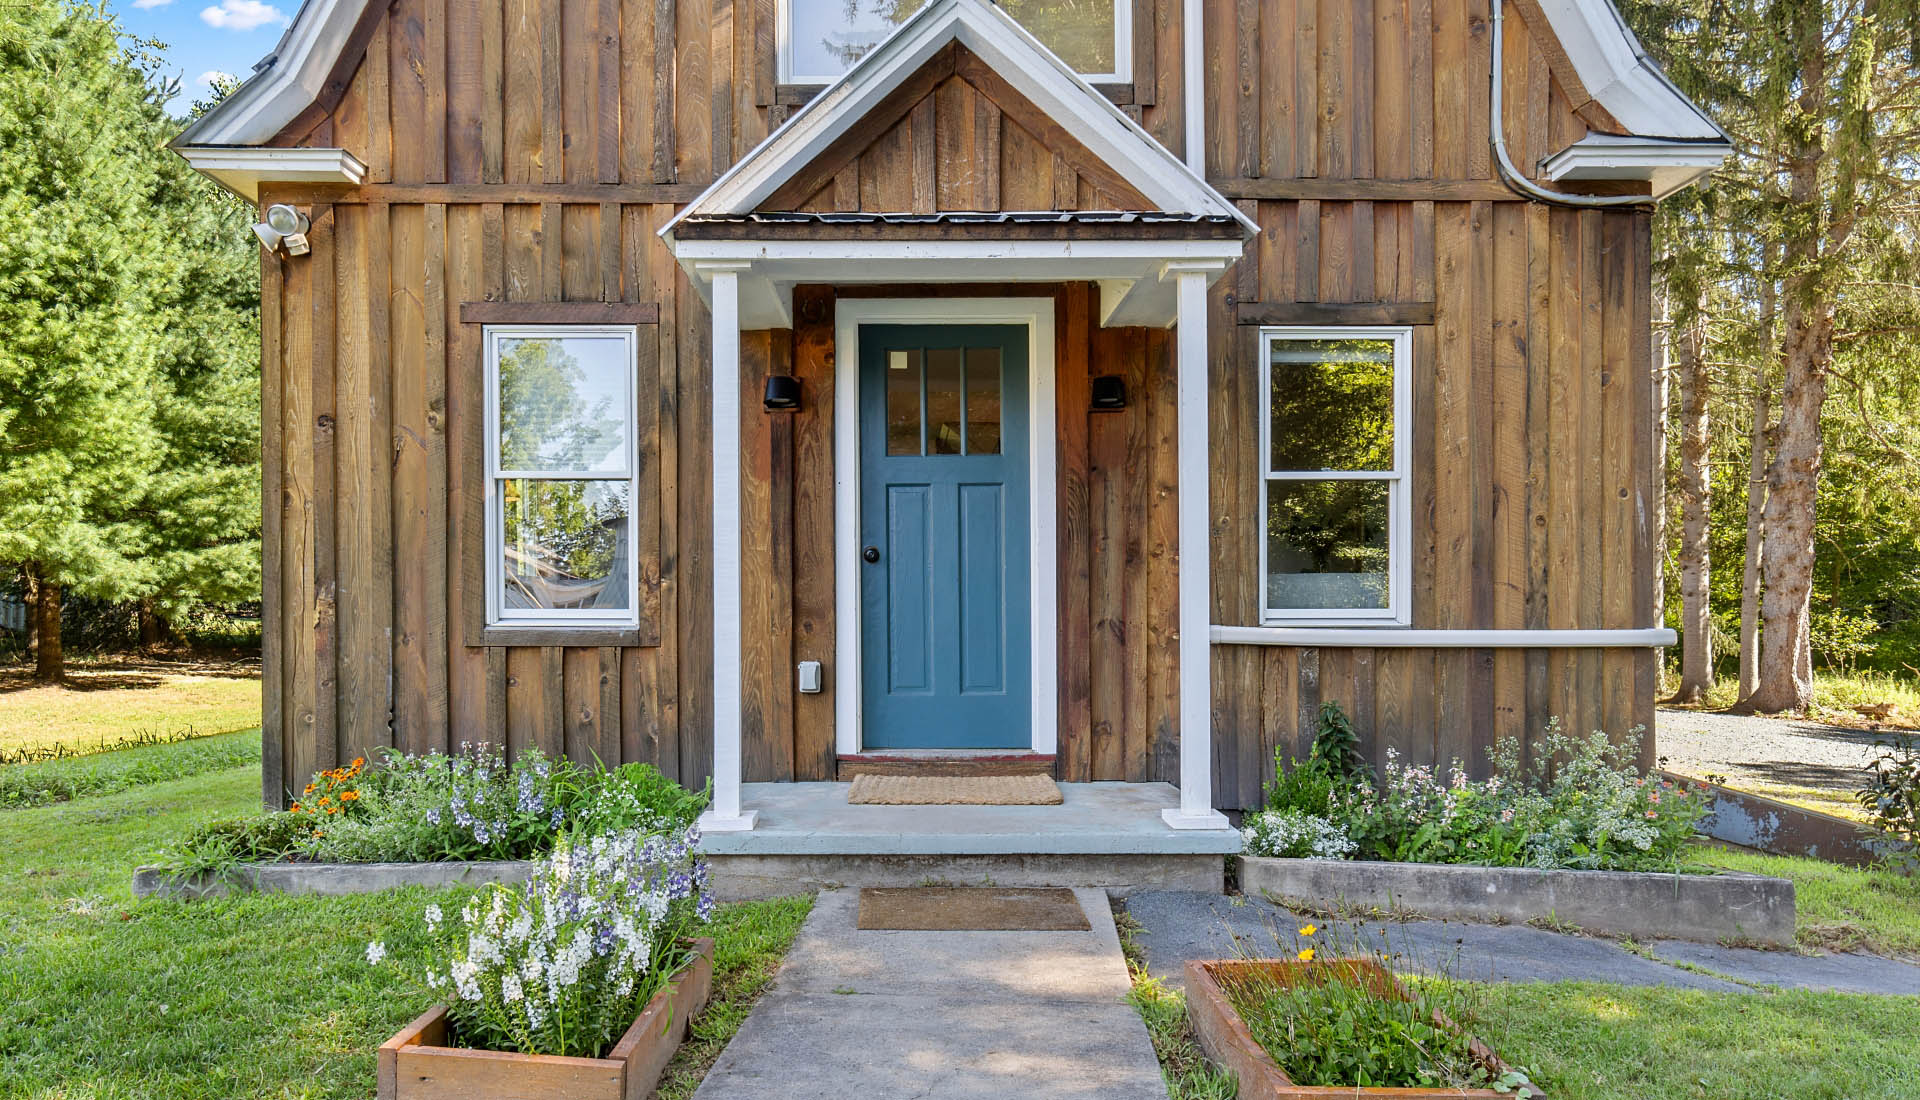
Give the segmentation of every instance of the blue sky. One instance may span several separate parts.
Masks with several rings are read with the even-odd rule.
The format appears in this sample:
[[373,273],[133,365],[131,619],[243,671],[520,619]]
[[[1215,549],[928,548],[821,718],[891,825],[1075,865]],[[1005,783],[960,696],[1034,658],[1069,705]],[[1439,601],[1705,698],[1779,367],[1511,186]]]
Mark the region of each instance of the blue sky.
[[166,73],[180,79],[183,94],[168,107],[175,113],[182,113],[192,101],[204,94],[211,73],[225,73],[244,78],[251,73],[251,66],[272,50],[298,6],[299,0],[109,0],[109,7],[126,32],[142,39],[156,39],[165,43]]

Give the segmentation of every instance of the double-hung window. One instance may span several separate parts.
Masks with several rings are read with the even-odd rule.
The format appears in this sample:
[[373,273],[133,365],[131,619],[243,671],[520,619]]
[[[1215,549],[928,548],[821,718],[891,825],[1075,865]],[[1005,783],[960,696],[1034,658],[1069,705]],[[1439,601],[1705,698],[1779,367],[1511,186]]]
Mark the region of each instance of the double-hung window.
[[635,391],[637,340],[632,326],[487,326],[484,335],[486,403],[488,618],[489,626],[631,628],[638,624],[637,584]]
[[[779,84],[825,84],[837,79],[924,5],[924,0],[779,0]],[[1139,0],[999,0],[997,5],[1088,81],[1125,83],[1132,80],[1131,4]]]
[[1341,327],[1266,329],[1261,335],[1263,374],[1269,409],[1262,423],[1261,453],[1265,530],[1261,545],[1263,621],[1272,625],[1404,625],[1408,620],[1410,506],[1407,482],[1410,329]]

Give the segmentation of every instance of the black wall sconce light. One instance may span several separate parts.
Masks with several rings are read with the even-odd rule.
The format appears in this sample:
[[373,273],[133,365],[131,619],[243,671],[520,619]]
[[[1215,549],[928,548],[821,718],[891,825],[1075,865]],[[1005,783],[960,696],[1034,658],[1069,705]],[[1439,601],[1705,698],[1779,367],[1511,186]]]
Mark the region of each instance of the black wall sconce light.
[[769,376],[766,382],[763,400],[764,409],[768,411],[799,409],[801,403],[801,387],[798,379],[791,376]]
[[1116,375],[1094,377],[1091,384],[1090,408],[1094,411],[1118,411],[1127,408],[1127,398],[1124,378]]

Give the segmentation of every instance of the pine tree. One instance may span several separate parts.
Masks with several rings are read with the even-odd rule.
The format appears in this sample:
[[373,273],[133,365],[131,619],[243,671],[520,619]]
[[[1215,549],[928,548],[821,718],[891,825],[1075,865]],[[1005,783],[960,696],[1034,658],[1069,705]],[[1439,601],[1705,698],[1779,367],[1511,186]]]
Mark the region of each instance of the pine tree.
[[158,440],[153,424],[155,371],[163,347],[153,299],[168,242],[153,226],[148,208],[157,160],[150,123],[153,89],[122,48],[116,25],[95,7],[48,3],[0,6],[0,561],[23,567],[37,595],[38,677],[57,681],[62,675],[58,606],[66,590],[108,599],[130,598],[154,577],[131,513],[146,487]]

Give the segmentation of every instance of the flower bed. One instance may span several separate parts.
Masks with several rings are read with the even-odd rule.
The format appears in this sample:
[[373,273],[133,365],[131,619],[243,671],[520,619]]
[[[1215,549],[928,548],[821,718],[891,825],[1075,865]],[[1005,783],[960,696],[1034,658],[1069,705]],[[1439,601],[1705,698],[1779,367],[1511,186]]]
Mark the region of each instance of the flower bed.
[[1404,1098],[1539,1096],[1524,1071],[1508,1065],[1454,1021],[1465,1006],[1441,987],[1409,992],[1375,956],[1316,959],[1315,947],[1306,947],[1293,959],[1197,960],[1184,966],[1188,1014],[1198,1043],[1210,1058],[1236,1076],[1241,1100],[1304,1100],[1308,1098],[1388,1096]]
[[1474,781],[1456,759],[1443,782],[1434,767],[1405,764],[1391,748],[1378,778],[1358,756],[1354,735],[1336,704],[1323,707],[1321,730],[1307,762],[1277,760],[1265,811],[1249,815],[1245,825],[1246,853],[1255,856],[1614,871],[1703,871],[1688,864],[1686,850],[1706,809],[1705,799],[1688,785],[1636,769],[1637,736],[1616,744],[1599,732],[1584,739],[1568,737],[1551,724],[1540,739],[1531,766],[1523,766],[1519,742],[1506,739],[1491,752],[1492,777]]
[[602,836],[624,831],[673,832],[690,826],[707,803],[706,794],[687,791],[646,764],[587,768],[528,749],[509,765],[497,748],[464,744],[456,754],[407,755],[387,750],[371,768],[363,758],[316,774],[288,811],[214,822],[195,829],[176,846],[165,863],[136,871],[135,891],[203,896],[234,888],[339,893],[400,885],[519,880],[528,861],[549,853],[564,836]]
[[[703,1004],[711,978],[712,942],[687,935],[712,913],[705,863],[697,858],[698,829],[667,837],[634,830],[564,838],[518,887],[491,885],[468,900],[454,918],[429,905],[422,929],[431,963],[422,993],[443,1001],[381,1048],[382,1096],[520,1097],[544,1094],[611,1098],[645,1094],[684,1033],[685,1020]],[[368,964],[383,965],[389,952],[384,940],[367,946]]]

